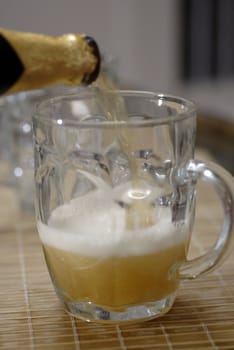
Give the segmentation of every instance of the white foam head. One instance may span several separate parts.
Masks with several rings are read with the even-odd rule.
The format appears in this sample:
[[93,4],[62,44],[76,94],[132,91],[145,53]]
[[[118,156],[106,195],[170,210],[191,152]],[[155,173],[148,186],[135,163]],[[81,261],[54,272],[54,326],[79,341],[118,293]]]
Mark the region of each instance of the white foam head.
[[184,240],[184,232],[177,230],[171,219],[171,210],[168,208],[159,208],[155,211],[154,224],[148,227],[133,229],[126,228],[126,210],[119,205],[115,199],[117,191],[108,191],[106,187],[105,189],[97,189],[81,197],[72,200],[68,203],[58,207],[53,211],[47,225],[38,221],[38,228],[41,240],[45,244],[55,248],[81,254],[87,256],[105,257],[112,256],[144,255],[176,245]]

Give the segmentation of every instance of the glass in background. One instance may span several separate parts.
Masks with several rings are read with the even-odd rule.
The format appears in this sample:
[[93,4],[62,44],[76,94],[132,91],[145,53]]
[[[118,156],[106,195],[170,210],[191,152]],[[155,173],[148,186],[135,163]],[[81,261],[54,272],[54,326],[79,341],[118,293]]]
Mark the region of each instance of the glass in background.
[[0,218],[1,216],[0,225],[0,230],[13,227],[19,214],[18,198],[15,189],[15,179],[13,173],[13,151],[14,145],[13,138],[13,134],[11,130],[11,125],[9,109],[8,104],[6,98],[0,98],[0,199]]
[[0,141],[1,145],[0,152],[0,182],[6,187],[8,187],[17,194],[17,201],[21,211],[33,211],[34,207],[34,186],[33,182],[34,168],[32,137],[32,126],[31,119],[32,111],[36,104],[48,97],[51,97],[63,93],[71,93],[77,91],[78,88],[54,87],[44,89],[22,92],[3,97],[0,100]]

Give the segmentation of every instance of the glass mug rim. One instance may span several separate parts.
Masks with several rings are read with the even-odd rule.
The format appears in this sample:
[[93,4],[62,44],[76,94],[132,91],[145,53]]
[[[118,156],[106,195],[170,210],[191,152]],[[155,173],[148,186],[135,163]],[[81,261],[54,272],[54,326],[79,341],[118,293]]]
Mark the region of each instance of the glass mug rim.
[[[80,88],[74,93],[70,93],[48,98],[36,104],[32,115],[33,119],[42,121],[50,125],[55,124],[55,125],[88,128],[107,128],[115,126],[122,127],[149,127],[171,123],[177,122],[196,116],[196,106],[192,101],[175,95],[139,90],[116,90],[122,97],[134,97],[137,99],[141,98],[148,99],[152,102],[157,103],[158,108],[166,107],[168,108],[172,107],[176,110],[169,115],[165,113],[165,116],[157,117],[156,112],[154,117],[146,120],[127,120],[129,121],[121,120],[100,120],[98,117],[96,121],[78,120],[67,116],[64,118],[56,113],[54,107],[66,101],[84,101],[87,99],[91,98],[97,94],[97,87],[88,87]],[[107,93],[115,93],[115,92],[107,90]]]

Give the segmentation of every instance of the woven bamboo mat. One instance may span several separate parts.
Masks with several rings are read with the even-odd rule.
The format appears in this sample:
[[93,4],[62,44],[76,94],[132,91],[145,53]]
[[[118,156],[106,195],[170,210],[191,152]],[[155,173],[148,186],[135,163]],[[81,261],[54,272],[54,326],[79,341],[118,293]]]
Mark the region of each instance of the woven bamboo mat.
[[[91,324],[81,321],[67,315],[63,310],[55,294],[48,275],[33,218],[20,213],[18,219],[13,205],[13,213],[9,215],[8,226],[0,229],[0,349],[38,350],[42,349],[71,350],[144,350],[183,350],[234,349],[234,256],[230,255],[223,265],[215,272],[195,281],[187,281],[182,283],[174,307],[165,317],[142,323],[127,326]],[[214,240],[214,231],[219,231],[222,214],[215,197],[208,187],[202,186],[198,201],[197,222],[190,255],[202,254]]]

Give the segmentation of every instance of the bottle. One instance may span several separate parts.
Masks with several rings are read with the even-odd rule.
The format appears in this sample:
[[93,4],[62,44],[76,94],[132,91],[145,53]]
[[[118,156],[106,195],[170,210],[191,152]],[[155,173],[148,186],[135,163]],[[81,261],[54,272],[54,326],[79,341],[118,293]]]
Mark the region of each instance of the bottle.
[[58,85],[71,85],[90,84],[97,78],[100,68],[100,55],[98,47],[93,38],[82,34],[67,34],[55,37],[46,35],[31,33],[13,31],[0,28],[0,94],[8,94],[25,90],[42,88],[47,86]]

